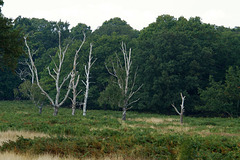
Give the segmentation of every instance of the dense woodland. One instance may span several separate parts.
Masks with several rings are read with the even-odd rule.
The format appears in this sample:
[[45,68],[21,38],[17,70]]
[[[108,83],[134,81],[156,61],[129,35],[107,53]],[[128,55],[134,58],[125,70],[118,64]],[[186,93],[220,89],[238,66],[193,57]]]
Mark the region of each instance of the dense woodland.
[[[147,27],[139,31],[134,29],[125,21],[119,18],[113,18],[104,22],[100,27],[93,32],[89,26],[81,23],[71,28],[69,23],[60,21],[56,22],[43,19],[18,17],[13,21],[1,15],[0,50],[0,100],[23,100],[28,99],[24,94],[23,88],[32,78],[26,74],[21,80],[17,73],[28,70],[28,66],[22,62],[27,58],[23,52],[21,56],[13,54],[18,52],[16,50],[28,51],[23,42],[23,37],[27,35],[28,44],[31,49],[35,53],[33,57],[40,76],[40,82],[45,90],[52,96],[55,96],[54,81],[48,73],[47,67],[54,68],[54,63],[50,57],[56,58],[59,44],[58,25],[61,32],[61,40],[63,47],[70,43],[63,65],[62,76],[67,75],[72,69],[74,55],[79,45],[81,44],[85,34],[87,39],[79,53],[77,70],[79,71],[80,81],[85,79],[84,72],[84,67],[87,63],[90,46],[92,42],[92,56],[97,61],[93,64],[90,75],[90,88],[87,109],[112,110],[120,110],[117,104],[120,98],[117,84],[113,83],[114,79],[108,72],[106,66],[111,65],[113,60],[117,54],[121,59],[121,42],[125,43],[128,51],[131,47],[132,55],[132,72],[137,73],[136,80],[136,87],[143,85],[134,96],[135,99],[139,99],[133,106],[132,110],[143,112],[153,112],[161,114],[176,114],[171,104],[175,104],[178,107],[181,102],[180,92],[186,97],[185,102],[185,114],[199,116],[231,116],[235,117],[240,115],[239,101],[240,97],[240,50],[240,28],[236,27],[232,29],[203,23],[200,17],[195,17],[188,19],[181,17],[177,18],[169,15],[164,15],[160,16],[152,23]],[[84,84],[80,82],[78,86],[78,90],[83,90],[77,98],[77,102],[82,102],[84,97]],[[6,62],[17,60],[17,66],[8,65]],[[64,104],[65,108],[71,106],[71,101],[69,98]],[[11,43],[18,43],[15,47],[11,48],[5,47]],[[48,100],[43,97],[44,105],[49,105]],[[66,85],[60,93],[64,93],[67,88]],[[131,74],[131,78],[134,79],[134,74]],[[6,38],[15,36],[15,38]],[[8,26],[7,30],[4,26]]]

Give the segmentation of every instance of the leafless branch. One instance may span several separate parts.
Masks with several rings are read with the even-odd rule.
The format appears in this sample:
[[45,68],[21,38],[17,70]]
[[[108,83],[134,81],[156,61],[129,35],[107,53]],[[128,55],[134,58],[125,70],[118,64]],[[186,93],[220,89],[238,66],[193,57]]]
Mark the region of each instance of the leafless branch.
[[[121,91],[122,97],[123,95],[123,100],[122,100],[118,102],[119,106],[119,107],[123,108],[123,115],[122,119],[125,120],[126,115],[126,111],[132,108],[134,106],[130,106],[140,100],[138,99],[134,100],[130,102],[130,100],[133,96],[136,93],[141,89],[143,85],[141,85],[134,91],[137,74],[137,69],[133,78],[133,81],[129,81],[130,77],[130,72],[132,64],[131,55],[131,47],[128,52],[127,49],[126,44],[122,42],[121,45],[121,49],[123,56],[123,63],[121,63],[121,61],[117,54],[116,55],[116,67],[112,61],[112,63],[111,72],[109,69],[105,63],[105,65],[109,74],[116,78],[116,82],[113,83],[119,84],[118,85]],[[132,82],[131,88],[130,86],[130,82]]]
[[177,109],[173,103],[172,106],[172,108],[173,106],[175,110],[180,116],[180,113]]
[[52,75],[50,70],[48,66],[47,68],[48,72],[51,77],[56,81],[56,77],[53,75]]

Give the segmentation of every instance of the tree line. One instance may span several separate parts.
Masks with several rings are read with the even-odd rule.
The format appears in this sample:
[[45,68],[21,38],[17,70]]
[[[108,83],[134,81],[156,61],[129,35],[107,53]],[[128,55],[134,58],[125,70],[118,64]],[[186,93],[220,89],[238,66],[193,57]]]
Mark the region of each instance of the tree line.
[[[125,71],[120,69],[124,61],[114,61],[117,59],[124,60],[121,47],[122,41],[126,46],[126,51],[131,48],[131,66],[132,68],[129,80],[133,86],[132,91],[138,91],[133,96],[133,100],[139,100],[130,106],[133,110],[144,112],[156,112],[162,114],[176,114],[172,104],[181,104],[180,92],[185,96],[185,114],[191,115],[208,116],[238,116],[240,111],[239,108],[240,92],[240,72],[239,67],[240,45],[240,29],[236,27],[232,29],[203,23],[199,17],[187,19],[183,17],[176,18],[169,15],[162,15],[147,27],[139,31],[134,29],[125,21],[119,18],[113,18],[104,22],[98,29],[92,31],[90,27],[85,24],[79,23],[76,27],[69,28],[69,23],[65,22],[57,22],[34,18],[24,18],[20,16],[11,22],[11,29],[19,32],[19,46],[28,52],[22,41],[24,36],[28,35],[27,40],[32,52],[35,65],[38,70],[41,85],[51,98],[56,95],[55,83],[49,74],[47,67],[54,68],[57,61],[57,54],[59,50],[59,42],[58,29],[61,29],[61,40],[63,48],[69,45],[62,68],[61,74],[65,77],[72,71],[73,63],[73,58],[76,54],[76,50],[86,36],[85,42],[79,53],[77,69],[80,79],[84,81],[86,71],[84,66],[87,65],[89,57],[89,49],[91,43],[92,45],[92,57],[97,59],[91,69],[89,94],[88,105],[88,109],[108,109],[119,110],[119,103],[127,99],[120,87],[113,69],[117,69],[120,77]],[[23,71],[28,70],[28,66],[24,64],[26,57],[24,54],[18,60],[18,64],[15,70],[18,74],[10,70],[8,66],[1,61],[1,65],[0,78],[0,100],[26,99],[26,86],[17,74],[25,75],[25,79],[31,79],[28,73]],[[78,102],[84,102],[84,94],[81,93],[76,97]],[[85,84],[80,82],[76,89],[85,91]],[[46,105],[50,102],[43,97],[37,95]],[[67,91],[67,84],[63,84],[61,94]],[[72,104],[70,99],[67,99],[64,105],[69,106]],[[59,95],[61,99],[65,95]],[[10,55],[12,53],[5,51]]]

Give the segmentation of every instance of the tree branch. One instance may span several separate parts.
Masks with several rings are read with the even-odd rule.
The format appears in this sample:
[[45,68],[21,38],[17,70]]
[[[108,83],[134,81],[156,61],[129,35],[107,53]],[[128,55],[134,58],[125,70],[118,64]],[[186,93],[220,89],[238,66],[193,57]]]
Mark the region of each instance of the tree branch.
[[48,66],[47,68],[48,72],[51,77],[56,81],[56,77],[55,77],[52,75],[50,70]]
[[177,110],[177,109],[173,103],[172,105],[177,113],[180,115],[182,114]]
[[54,103],[52,99],[45,91],[41,86],[39,82],[38,74],[37,69],[35,66],[32,56],[30,49],[27,43],[27,36],[24,37],[25,42],[25,46],[27,47],[28,52],[28,56],[30,60],[31,65],[36,77],[36,81],[38,86],[42,92],[50,101],[53,106],[54,104]]

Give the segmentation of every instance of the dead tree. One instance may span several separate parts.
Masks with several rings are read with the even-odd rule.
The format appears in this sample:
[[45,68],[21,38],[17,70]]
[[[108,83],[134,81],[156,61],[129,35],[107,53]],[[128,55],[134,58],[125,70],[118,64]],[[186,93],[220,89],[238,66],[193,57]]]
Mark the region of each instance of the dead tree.
[[49,67],[47,67],[48,72],[50,76],[54,79],[56,88],[56,92],[55,99],[51,98],[47,92],[43,89],[40,83],[37,69],[34,63],[30,48],[29,47],[27,43],[27,39],[28,38],[24,37],[25,41],[25,44],[28,50],[28,56],[30,60],[30,63],[35,75],[36,81],[36,82],[42,93],[43,94],[47,97],[51,104],[54,108],[54,112],[53,115],[56,116],[61,105],[64,103],[68,96],[71,89],[71,81],[69,81],[68,87],[64,97],[61,101],[60,98],[60,93],[62,88],[65,83],[70,77],[71,73],[64,77],[62,81],[60,83],[60,73],[62,69],[63,62],[69,45],[67,45],[62,51],[61,40],[61,34],[60,29],[58,26],[59,30],[58,32],[59,38],[59,50],[57,54],[58,56],[58,66],[55,62],[54,59],[52,59],[55,66],[53,69],[54,74],[53,75]]
[[115,83],[117,84],[120,90],[121,97],[122,97],[118,103],[118,106],[123,109],[122,118],[122,120],[126,120],[126,114],[127,110],[131,109],[134,106],[130,106],[134,103],[138,101],[139,101],[139,99],[133,100],[131,102],[131,99],[135,93],[137,93],[143,85],[142,85],[135,90],[134,91],[137,74],[137,69],[135,72],[132,80],[132,84],[129,84],[132,63],[131,56],[131,47],[128,52],[125,46],[127,45],[122,42],[121,46],[121,50],[123,55],[123,61],[124,59],[123,66],[120,59],[116,53],[116,63],[112,63],[111,71],[106,65],[107,71],[108,69],[109,74],[115,77],[116,81]]
[[93,64],[95,63],[96,59],[92,62],[92,44],[90,44],[90,49],[89,54],[87,67],[85,64],[85,75],[86,79],[85,83],[84,81],[82,81],[85,86],[86,90],[85,91],[84,97],[83,108],[83,116],[86,116],[86,111],[88,96],[89,90],[90,80],[89,82],[90,76],[90,71]]
[[[26,66],[27,64],[28,68],[29,69],[25,68],[23,70],[19,69],[18,73],[16,70],[17,75],[19,76],[22,81],[25,81],[18,87],[22,87],[19,90],[22,94],[28,98],[33,102],[35,106],[39,108],[39,114],[43,113],[42,112],[43,102],[44,100],[41,94],[39,94],[39,90],[35,87],[37,87],[35,83],[35,76],[33,68],[34,67],[30,64],[28,59],[24,59],[26,60],[23,62],[19,62],[19,64]],[[27,80],[29,75],[31,78],[31,83]],[[32,56],[37,52],[32,52],[31,55]],[[27,52],[26,54],[28,54]]]
[[181,106],[180,104],[181,109],[180,113],[177,108],[176,108],[174,104],[172,104],[172,106],[175,110],[180,116],[180,123],[183,124],[183,116],[185,109],[184,108],[184,104],[185,96],[182,95],[182,93],[180,93],[182,101]]
[[81,44],[75,54],[73,64],[73,69],[71,73],[72,92],[73,96],[74,97],[70,98],[72,102],[72,115],[75,115],[76,106],[77,102],[77,97],[81,91],[82,90],[78,91],[77,92],[77,87],[79,82],[80,76],[78,73],[77,68],[76,70],[77,66],[77,60],[79,56],[79,53],[82,47],[85,42],[86,37],[84,33],[84,37]]

